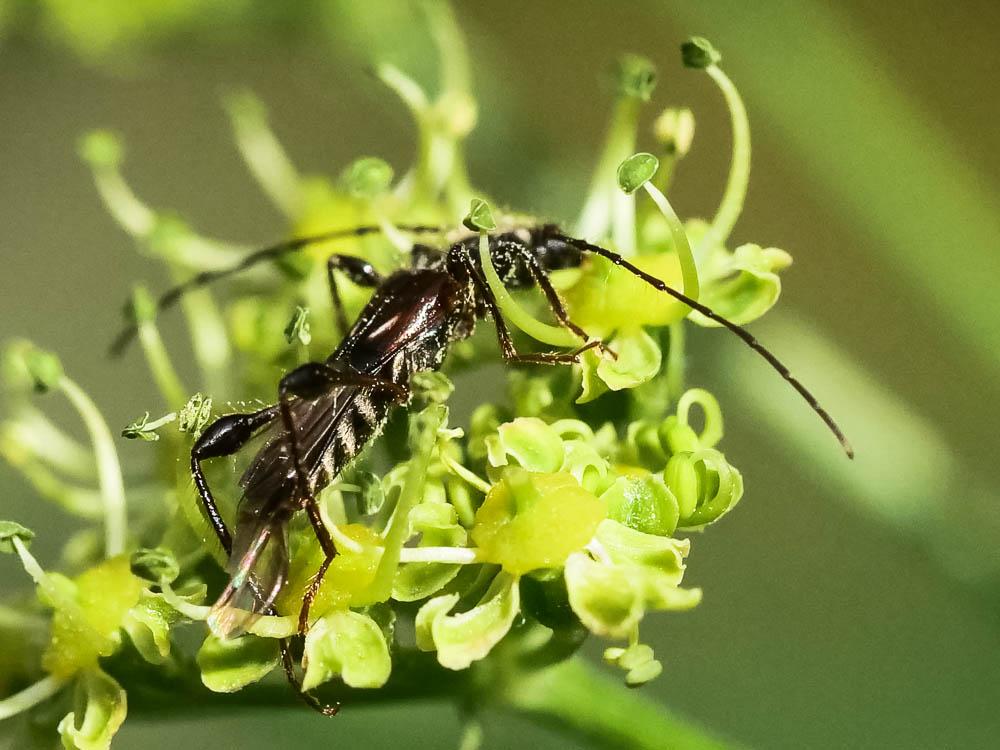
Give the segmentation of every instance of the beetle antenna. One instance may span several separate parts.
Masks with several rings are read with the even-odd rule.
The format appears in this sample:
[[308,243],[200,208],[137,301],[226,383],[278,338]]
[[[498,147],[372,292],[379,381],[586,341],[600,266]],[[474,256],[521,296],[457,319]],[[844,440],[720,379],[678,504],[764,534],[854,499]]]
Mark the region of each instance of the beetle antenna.
[[[327,232],[289,240],[251,252],[236,264],[228,268],[200,272],[162,294],[156,301],[156,309],[158,313],[175,305],[180,298],[189,292],[246,270],[260,263],[272,261],[316,243],[382,233],[382,226],[366,225],[348,229],[332,230]],[[116,357],[122,354],[134,338],[138,330],[138,325],[134,322],[124,328],[114,340],[109,350],[111,356]],[[405,225],[398,229],[413,233],[432,233],[441,231],[441,227],[426,225]]]
[[853,449],[840,427],[816,398],[789,370],[776,356],[765,347],[747,330],[679,291],[671,287],[661,280],[645,272],[617,253],[583,240],[560,234],[554,237],[584,252],[589,252],[607,259],[616,265],[628,271],[659,291],[666,293],[710,319],[725,327],[740,338],[752,349],[760,355],[799,393],[838,439],[847,456],[853,459],[854,455]]

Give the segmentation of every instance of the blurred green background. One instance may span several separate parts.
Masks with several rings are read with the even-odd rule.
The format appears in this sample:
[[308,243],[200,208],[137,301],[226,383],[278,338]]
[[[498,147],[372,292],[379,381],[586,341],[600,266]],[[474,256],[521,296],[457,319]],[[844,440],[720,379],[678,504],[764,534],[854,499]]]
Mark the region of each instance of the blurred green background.
[[[705,602],[692,613],[652,618],[644,634],[665,664],[664,676],[646,688],[673,709],[741,744],[772,748],[986,748],[1000,746],[1000,495],[995,485],[1000,388],[1000,89],[1000,7],[996,3],[728,2],[473,2],[455,3],[473,55],[481,110],[468,157],[477,183],[503,202],[556,219],[572,218],[585,192],[610,108],[602,74],[620,51],[643,53],[659,64],[661,80],[647,119],[668,104],[691,106],[699,123],[694,149],[681,165],[671,196],[681,216],[712,215],[724,182],[729,156],[728,114],[709,79],[679,66],[678,44],[694,32],[711,38],[745,98],[754,136],[754,164],[747,206],[733,239],[780,246],[794,254],[782,304],[753,330],[791,364],[844,424],[859,454],[851,464],[795,395],[734,340],[693,329],[689,382],[716,390],[728,418],[724,449],[747,479],[743,506],[692,548],[689,583],[705,588]],[[203,232],[259,246],[285,235],[284,222],[253,184],[235,150],[219,96],[247,85],[268,104],[274,128],[302,172],[335,173],[356,155],[377,153],[402,169],[412,156],[414,134],[404,107],[365,71],[374,52],[425,78],[432,73],[426,32],[408,3],[296,3],[127,0],[0,2],[0,338],[24,335],[59,352],[72,375],[93,393],[114,426],[124,424],[149,405],[150,384],[137,352],[119,362],[103,355],[134,281],[167,282],[108,218],[74,149],[79,133],[107,126],[126,136],[128,178],[151,205],[172,208]],[[347,710],[333,722],[303,711],[125,723],[117,748],[340,747],[454,747],[460,726],[452,707],[431,704]],[[69,529],[5,466],[0,468],[3,516],[43,530],[38,548],[43,557]],[[486,747],[572,747],[564,739],[512,717],[490,715]],[[5,590],[26,587],[21,571],[4,557],[0,572]]]

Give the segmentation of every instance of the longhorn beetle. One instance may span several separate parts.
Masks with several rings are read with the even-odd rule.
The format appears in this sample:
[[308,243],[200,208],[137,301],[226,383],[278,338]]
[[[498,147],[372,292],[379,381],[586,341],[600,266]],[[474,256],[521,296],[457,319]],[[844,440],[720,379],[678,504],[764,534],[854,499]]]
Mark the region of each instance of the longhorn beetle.
[[[798,391],[839,440],[849,458],[854,452],[836,423],[799,380],[746,330],[645,272],[615,252],[568,235],[552,224],[489,235],[489,255],[500,278],[509,288],[539,287],[558,321],[582,340],[577,351],[519,354],[482,269],[478,235],[463,238],[444,250],[418,244],[413,248],[410,265],[383,279],[368,262],[353,256],[333,254],[327,260],[329,286],[342,342],[324,362],[307,362],[290,371],[279,381],[276,404],[255,412],[223,415],[204,430],[190,451],[191,473],[207,516],[229,560],[230,581],[212,608],[209,624],[222,638],[240,634],[260,615],[274,613],[273,604],[288,572],[287,526],[292,514],[305,509],[325,557],[304,595],[297,624],[300,636],[308,629],[310,607],[337,549],[316,502],[316,493],[331,482],[382,429],[393,407],[409,402],[409,376],[418,371],[440,369],[451,344],[471,335],[479,319],[492,316],[504,361],[550,364],[575,362],[582,351],[602,345],[571,320],[548,276],[552,270],[580,267],[588,254],[602,257],[735,333]],[[235,454],[252,438],[263,433],[265,441],[240,480],[242,488],[232,535],[219,511],[202,469],[202,461]],[[295,239],[252,253],[233,268],[201,273],[159,297],[158,309],[171,307],[184,293],[316,243],[377,233],[380,227],[364,226]],[[339,271],[357,284],[376,290],[356,321],[349,329],[335,278]],[[335,714],[337,706],[324,706],[300,690],[287,641],[280,642],[287,677],[312,706],[325,713]],[[123,331],[111,349],[120,353],[137,331],[134,325]],[[402,228],[417,235],[439,232],[437,227],[411,226]]]

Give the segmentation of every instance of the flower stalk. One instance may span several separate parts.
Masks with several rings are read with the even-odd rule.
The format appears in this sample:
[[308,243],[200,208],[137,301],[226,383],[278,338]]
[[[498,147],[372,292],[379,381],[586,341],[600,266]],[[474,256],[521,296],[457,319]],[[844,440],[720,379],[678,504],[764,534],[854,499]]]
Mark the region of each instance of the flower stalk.
[[707,248],[725,244],[729,237],[742,211],[748,187],[751,161],[751,149],[749,119],[742,98],[733,82],[720,67],[721,56],[708,41],[700,37],[694,37],[681,48],[685,65],[697,69],[704,69],[717,85],[722,93],[729,110],[733,143],[731,162],[723,197],[708,230],[699,248]]
[[94,453],[99,485],[104,504],[105,556],[112,557],[124,551],[127,532],[127,520],[126,497],[121,468],[111,431],[94,402],[77,384],[66,376],[61,376],[58,387],[74,407],[82,419],[90,436]]

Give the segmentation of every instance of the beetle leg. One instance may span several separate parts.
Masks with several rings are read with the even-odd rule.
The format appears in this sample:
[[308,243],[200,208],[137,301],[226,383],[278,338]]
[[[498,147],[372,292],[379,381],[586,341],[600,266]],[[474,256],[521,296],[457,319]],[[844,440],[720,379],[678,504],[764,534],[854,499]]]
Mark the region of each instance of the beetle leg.
[[241,449],[259,429],[273,420],[278,415],[278,407],[272,406],[256,412],[245,414],[231,414],[220,417],[205,429],[193,446],[191,452],[191,473],[200,498],[209,520],[226,554],[230,556],[232,549],[232,538],[222,518],[201,467],[201,460],[232,455]]
[[[534,253],[525,252],[524,256],[528,264],[528,268],[538,286],[544,294],[553,313],[559,322],[565,327],[590,344],[587,348],[597,348],[617,360],[617,354],[609,348],[599,339],[592,339],[590,335],[570,318],[558,293],[552,284],[547,273]],[[579,349],[576,354],[582,353]]]
[[579,354],[602,343],[598,340],[589,342],[577,350],[570,352],[519,353],[514,346],[511,335],[494,296],[481,272],[472,262],[467,260],[465,265],[473,280],[493,319],[502,356],[506,362],[514,364],[541,364],[552,365],[578,363]]
[[304,634],[307,628],[310,607],[317,594],[324,575],[337,552],[334,542],[323,522],[308,473],[303,463],[291,408],[290,398],[316,399],[334,388],[346,386],[382,388],[392,391],[400,401],[406,401],[410,395],[408,389],[400,384],[361,373],[339,371],[323,363],[311,362],[301,365],[284,376],[279,387],[279,408],[288,438],[289,448],[295,472],[299,499],[307,512],[325,556],[320,568],[312,579],[304,596],[299,621],[299,632]]
[[348,330],[348,323],[342,300],[340,296],[335,276],[336,270],[344,273],[350,281],[359,286],[374,288],[381,284],[383,279],[370,263],[359,257],[340,254],[333,254],[327,260],[327,273],[330,292],[337,324],[342,338],[346,337]]
[[298,623],[298,633],[303,636],[308,629],[310,609],[320,587],[326,572],[336,555],[337,550],[329,531],[323,521],[318,504],[313,497],[306,502],[305,508],[309,518],[324,554],[324,559],[316,573],[312,578],[302,600]]

